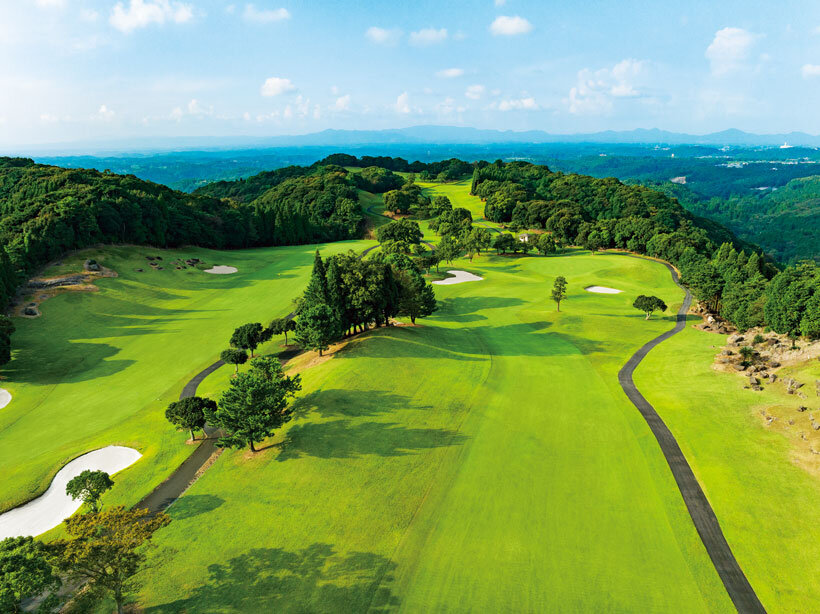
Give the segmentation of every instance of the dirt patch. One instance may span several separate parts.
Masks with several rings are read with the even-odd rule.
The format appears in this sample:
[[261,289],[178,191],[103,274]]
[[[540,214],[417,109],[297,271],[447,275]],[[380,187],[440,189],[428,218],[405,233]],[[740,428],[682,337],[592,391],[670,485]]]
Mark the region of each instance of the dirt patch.
[[791,444],[790,457],[791,462],[808,472],[816,476],[820,476],[820,427],[820,410],[815,402],[813,410],[801,402],[790,405],[779,405],[758,409],[761,424],[766,428],[780,433],[788,439]]
[[41,313],[38,307],[42,302],[65,292],[93,292],[99,289],[94,283],[99,279],[117,277],[117,273],[111,269],[100,266],[98,271],[86,271],[58,276],[38,276],[30,279],[19,291],[9,310],[10,315],[27,318],[34,318],[39,317]]

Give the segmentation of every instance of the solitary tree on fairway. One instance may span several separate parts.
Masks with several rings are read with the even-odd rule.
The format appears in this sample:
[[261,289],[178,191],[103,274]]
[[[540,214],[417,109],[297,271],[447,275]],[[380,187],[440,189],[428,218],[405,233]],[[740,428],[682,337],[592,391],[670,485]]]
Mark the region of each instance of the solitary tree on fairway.
[[57,554],[56,563],[58,570],[63,571],[70,582],[87,583],[92,591],[112,591],[118,614],[123,614],[124,594],[130,579],[135,575],[146,558],[144,551],[136,551],[153,537],[154,532],[170,523],[170,517],[163,513],[154,514],[143,508],[129,509],[120,506],[98,513],[73,516],[65,521],[65,528],[71,539],[58,541],[52,546]]
[[11,537],[0,541],[0,612],[16,613],[22,612],[21,603],[26,598],[38,596],[46,596],[38,611],[51,612],[56,607],[58,599],[54,593],[61,585],[61,581],[55,574],[49,559],[48,549],[45,545],[29,536],[24,537]]
[[205,411],[206,407],[215,409],[216,404],[213,400],[196,396],[181,399],[170,404],[166,410],[165,415],[167,420],[176,426],[178,430],[190,430],[191,441],[195,440],[194,430],[204,430],[206,422],[205,415]]
[[247,362],[248,360],[248,354],[243,350],[229,348],[220,353],[220,357],[223,362],[230,364],[234,364],[235,368],[235,373],[238,373],[238,366]]
[[260,323],[249,323],[236,328],[230,340],[230,345],[238,349],[250,350],[252,358],[255,349],[261,343],[270,338],[270,333],[265,330]]
[[327,304],[320,303],[312,306],[299,315],[296,325],[295,336],[298,343],[304,348],[310,350],[318,350],[320,356],[328,348],[331,341],[340,335],[338,317]]
[[66,492],[73,500],[80,499],[85,503],[90,504],[93,512],[97,512],[99,508],[99,499],[103,493],[110,489],[114,483],[109,474],[103,471],[96,471],[86,470],[69,481],[66,486]]
[[286,401],[302,388],[299,374],[292,377],[285,376],[278,360],[270,357],[253,360],[250,370],[235,377],[231,381],[228,389],[223,393],[215,410],[205,410],[208,422],[222,429],[227,434],[218,440],[219,447],[241,447],[248,445],[251,451],[255,452],[254,443],[272,435],[279,427],[290,419],[290,412]]
[[633,307],[646,313],[646,319],[649,319],[654,311],[659,311],[663,312],[667,310],[667,306],[663,300],[655,296],[640,295],[634,300]]
[[560,302],[568,296],[566,292],[567,284],[566,278],[562,276],[558,276],[555,280],[551,293],[552,300],[556,301],[557,307],[557,311],[560,311]]

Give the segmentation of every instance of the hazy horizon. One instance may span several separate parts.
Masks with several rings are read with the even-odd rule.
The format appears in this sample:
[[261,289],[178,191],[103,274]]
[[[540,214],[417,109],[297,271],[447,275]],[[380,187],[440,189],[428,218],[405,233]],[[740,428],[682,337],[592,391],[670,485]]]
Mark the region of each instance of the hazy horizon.
[[655,128],[698,135],[734,128],[758,134],[801,132],[820,134],[820,120],[812,110],[820,90],[820,6],[807,2],[699,2],[650,4],[636,0],[553,6],[525,0],[485,0],[454,5],[423,1],[404,6],[367,1],[343,6],[332,2],[184,0],[35,0],[0,5],[0,46],[8,60],[0,68],[0,147],[150,138],[229,138],[308,134],[328,129],[379,130],[433,124],[500,130],[540,130],[557,135]]

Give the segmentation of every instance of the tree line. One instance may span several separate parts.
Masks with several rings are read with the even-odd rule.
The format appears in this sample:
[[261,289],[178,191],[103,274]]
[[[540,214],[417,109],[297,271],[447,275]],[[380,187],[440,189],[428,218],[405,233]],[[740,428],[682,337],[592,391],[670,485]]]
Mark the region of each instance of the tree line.
[[669,261],[680,269],[682,282],[689,286],[696,297],[741,330],[766,325],[780,334],[820,338],[820,271],[813,262],[800,263],[780,271],[755,248],[737,239],[725,227],[687,212],[676,200],[642,186],[624,184],[613,178],[597,179],[590,177],[551,172],[547,167],[521,162],[479,162],[474,170],[472,193],[485,200],[485,217],[493,221],[546,230],[558,244],[580,245],[594,252],[602,249],[619,248]]

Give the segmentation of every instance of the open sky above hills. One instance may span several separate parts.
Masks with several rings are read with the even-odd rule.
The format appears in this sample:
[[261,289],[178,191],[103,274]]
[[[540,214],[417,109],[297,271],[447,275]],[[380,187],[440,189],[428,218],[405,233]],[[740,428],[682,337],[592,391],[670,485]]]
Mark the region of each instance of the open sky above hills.
[[258,0],[254,3],[207,0],[34,0],[0,3],[0,49],[7,61],[0,64],[0,146],[136,136],[270,135],[308,133],[330,128],[376,129],[431,124],[573,132],[657,127],[696,134],[735,127],[755,132],[820,131],[820,120],[813,111],[820,88],[820,5],[806,1],[765,2],[755,1],[646,3],[642,1],[566,3],[502,0],[447,4],[425,0],[409,3]]

